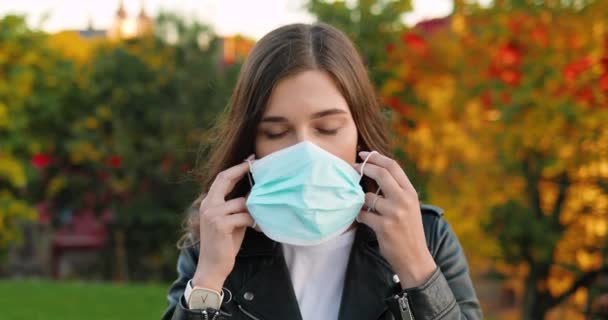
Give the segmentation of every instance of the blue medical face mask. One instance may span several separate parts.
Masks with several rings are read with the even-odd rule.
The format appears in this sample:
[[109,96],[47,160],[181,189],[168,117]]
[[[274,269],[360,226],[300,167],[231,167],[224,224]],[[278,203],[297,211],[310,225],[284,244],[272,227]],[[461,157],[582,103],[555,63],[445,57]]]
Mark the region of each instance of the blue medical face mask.
[[364,203],[364,193],[359,183],[362,176],[350,164],[310,142],[305,141],[273,153],[259,160],[250,161],[250,171],[255,182],[247,199],[246,205],[255,222],[269,238],[282,243],[307,246],[319,244],[339,235],[349,228],[359,213]]

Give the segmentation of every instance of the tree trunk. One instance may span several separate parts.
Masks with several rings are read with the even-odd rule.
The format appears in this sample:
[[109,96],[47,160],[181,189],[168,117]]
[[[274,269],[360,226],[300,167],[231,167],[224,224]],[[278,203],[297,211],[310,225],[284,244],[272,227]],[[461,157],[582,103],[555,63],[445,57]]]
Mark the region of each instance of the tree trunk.
[[114,239],[115,249],[114,256],[115,254],[114,280],[123,282],[128,280],[128,270],[127,257],[125,245],[125,234],[123,229],[117,228],[114,233]]
[[523,299],[522,318],[524,320],[543,320],[545,316],[548,311],[547,304],[545,300],[545,295],[539,291],[536,285],[538,278],[535,272],[530,272],[526,279],[524,295]]

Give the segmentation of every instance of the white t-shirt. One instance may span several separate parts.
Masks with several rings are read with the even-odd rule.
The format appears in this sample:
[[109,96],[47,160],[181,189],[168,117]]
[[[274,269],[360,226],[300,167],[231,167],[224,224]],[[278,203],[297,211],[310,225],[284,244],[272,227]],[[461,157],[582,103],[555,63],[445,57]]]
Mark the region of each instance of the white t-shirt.
[[331,240],[315,246],[298,246],[282,244],[283,251],[303,320],[334,320],[338,319],[346,270],[351,249],[355,235],[355,229],[352,229]]
[[[303,320],[338,320],[346,270],[351,249],[355,236],[356,229],[352,229],[324,243],[313,246],[299,246],[282,244],[283,252]],[[192,290],[191,281],[188,281],[185,291],[186,301]]]

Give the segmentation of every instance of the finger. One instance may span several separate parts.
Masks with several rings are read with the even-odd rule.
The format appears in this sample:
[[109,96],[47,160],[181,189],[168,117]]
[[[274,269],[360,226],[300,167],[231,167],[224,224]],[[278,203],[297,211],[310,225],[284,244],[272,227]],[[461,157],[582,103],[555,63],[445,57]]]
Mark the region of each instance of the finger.
[[374,153],[369,157],[370,152],[364,151],[360,151],[359,155],[364,161],[369,155],[368,161],[366,165],[371,163],[384,168],[391,174],[400,186],[404,189],[411,187],[413,187],[409,179],[397,161],[388,157],[378,153]]
[[369,212],[365,210],[361,210],[359,214],[356,219],[357,221],[366,225],[376,232],[378,232],[382,220],[381,216],[371,212]]
[[374,193],[369,192],[365,194],[365,207],[361,210],[366,211],[371,211],[370,208],[374,208],[374,212],[385,215],[390,212],[389,207],[388,201],[381,196],[377,195]]
[[249,170],[249,165],[246,161],[242,163],[234,166],[223,171],[218,174],[211,186],[209,191],[208,196],[213,204],[217,204],[224,201],[227,194],[233,189],[236,184]]
[[193,203],[191,207],[193,209],[198,209],[200,213],[205,207],[206,209],[206,194],[204,193],[198,196],[198,197]]
[[237,212],[247,212],[246,202],[246,198],[242,197],[232,199],[214,207],[208,209],[205,213],[208,217],[219,216],[224,216],[233,214]]
[[[400,192],[403,192],[403,190],[390,173],[386,169],[376,165],[368,162],[363,168],[363,174],[375,180],[378,184],[384,193],[387,197],[398,196]],[[354,167],[360,171],[361,165],[362,164],[358,164]]]
[[226,230],[234,230],[235,228],[248,227],[252,226],[254,222],[253,218],[251,216],[248,212],[239,212],[223,217],[221,223],[222,227]]

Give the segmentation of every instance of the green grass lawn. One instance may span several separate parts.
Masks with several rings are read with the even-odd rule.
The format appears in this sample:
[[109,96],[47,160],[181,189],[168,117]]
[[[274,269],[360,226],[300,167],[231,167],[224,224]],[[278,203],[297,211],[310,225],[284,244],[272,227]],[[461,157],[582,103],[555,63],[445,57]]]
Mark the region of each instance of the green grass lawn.
[[77,320],[84,319],[88,320],[137,319],[160,319],[166,304],[165,297],[168,285],[156,284],[123,284],[101,283],[61,282],[30,280],[0,280],[0,319],[5,320]]

